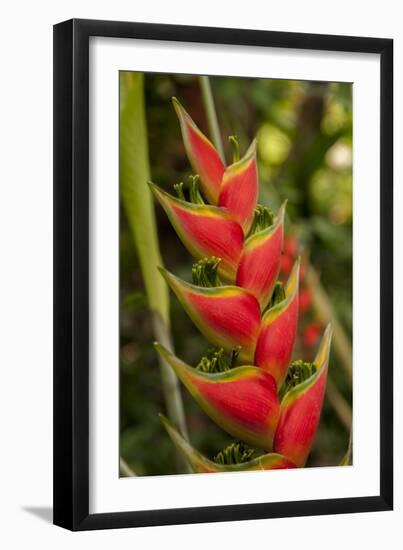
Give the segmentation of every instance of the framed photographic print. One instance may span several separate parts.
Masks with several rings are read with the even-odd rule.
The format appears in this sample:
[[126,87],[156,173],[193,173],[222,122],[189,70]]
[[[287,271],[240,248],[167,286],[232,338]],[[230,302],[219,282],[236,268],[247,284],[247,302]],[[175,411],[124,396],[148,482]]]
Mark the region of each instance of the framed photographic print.
[[393,41],[385,39],[83,20],[69,20],[54,28],[54,523],[75,530],[390,510],[393,505],[393,224],[392,165]]

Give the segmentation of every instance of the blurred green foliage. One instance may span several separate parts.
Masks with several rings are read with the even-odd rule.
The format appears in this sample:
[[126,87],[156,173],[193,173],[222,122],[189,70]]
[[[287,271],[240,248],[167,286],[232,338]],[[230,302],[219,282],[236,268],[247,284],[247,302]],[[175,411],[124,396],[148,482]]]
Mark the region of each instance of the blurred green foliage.
[[[237,135],[243,153],[257,134],[261,202],[275,209],[287,198],[288,230],[303,242],[312,263],[320,274],[322,284],[343,327],[350,338],[352,329],[352,88],[350,84],[220,77],[212,77],[211,82],[227,160],[232,158],[228,135]],[[165,412],[157,358],[152,346],[153,337],[141,273],[126,218],[121,212],[120,236],[120,453],[137,475],[164,474],[175,473],[174,448],[158,419],[158,412]],[[182,75],[146,74],[145,79],[145,92],[150,161],[153,181],[172,193],[174,182],[187,181],[191,171],[182,142],[178,122],[170,101],[172,96],[178,97],[203,132],[208,133],[197,77]],[[337,465],[347,449],[349,434],[326,399],[321,422],[308,465]],[[211,458],[233,440],[206,417],[186,391],[182,391],[191,443]],[[208,346],[189,320],[177,301],[171,293],[171,313],[173,337],[176,353],[189,364],[196,365]],[[160,208],[156,207],[161,252],[167,268],[186,280],[190,279],[192,261]],[[345,402],[351,407],[351,386],[334,352],[331,359],[330,373]],[[303,324],[308,325],[315,321],[313,312],[309,311],[304,315]],[[307,353],[300,344],[296,351],[302,355]]]

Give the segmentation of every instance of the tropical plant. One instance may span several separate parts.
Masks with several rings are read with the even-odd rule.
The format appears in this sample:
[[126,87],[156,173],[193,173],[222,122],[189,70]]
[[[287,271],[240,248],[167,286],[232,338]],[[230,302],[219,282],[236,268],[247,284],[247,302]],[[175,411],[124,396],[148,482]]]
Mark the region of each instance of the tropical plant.
[[313,362],[291,361],[298,324],[300,259],[296,259],[285,286],[278,281],[283,247],[285,202],[275,215],[267,206],[258,204],[259,187],[255,140],[241,159],[237,137],[230,136],[233,152],[233,164],[226,166],[213,144],[204,136],[175,97],[173,103],[179,119],[186,152],[195,173],[186,187],[182,182],[175,185],[176,198],[150,182],[154,195],[165,211],[180,239],[196,261],[192,270],[192,283],[186,282],[161,267],[160,272],[193,322],[209,342],[214,345],[195,367],[188,366],[159,342],[154,345],[162,360],[170,366],[199,405],[218,425],[237,440],[210,460],[197,452],[165,417],[160,418],[173,442],[196,472],[271,469],[301,467],[305,465],[318,427],[325,391],[332,331],[329,325],[325,331]]

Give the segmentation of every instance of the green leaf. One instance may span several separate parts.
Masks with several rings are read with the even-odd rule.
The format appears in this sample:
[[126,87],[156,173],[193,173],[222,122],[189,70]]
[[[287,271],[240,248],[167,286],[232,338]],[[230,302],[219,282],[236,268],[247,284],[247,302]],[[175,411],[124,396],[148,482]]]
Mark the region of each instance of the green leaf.
[[[148,184],[150,176],[144,93],[144,74],[135,72],[120,72],[120,95],[121,99],[120,120],[120,198],[129,223],[139,260],[147,295],[148,304],[152,314],[153,329],[156,338],[165,345],[172,349],[170,330],[169,305],[169,294],[168,289],[157,268],[163,265],[159,248],[153,199]],[[162,382],[169,418],[180,427],[181,433],[186,434],[186,427],[182,400],[177,379],[174,373],[164,361],[160,361]],[[177,460],[178,469],[183,471],[183,461]]]
[[122,96],[120,119],[120,194],[124,210],[130,226],[139,259],[146,289],[150,309],[160,315],[167,326],[169,326],[169,299],[168,290],[156,267],[162,264],[158,241],[153,200],[147,182],[150,178],[143,87],[144,74],[132,72],[120,72],[120,85]]

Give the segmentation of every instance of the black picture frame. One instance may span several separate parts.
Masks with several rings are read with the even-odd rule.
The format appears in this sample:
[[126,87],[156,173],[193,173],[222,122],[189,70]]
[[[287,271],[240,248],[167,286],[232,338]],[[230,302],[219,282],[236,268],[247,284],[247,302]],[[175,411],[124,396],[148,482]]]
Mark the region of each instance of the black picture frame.
[[[370,38],[232,29],[73,19],[54,26],[54,523],[70,530],[83,530],[192,523],[391,510],[393,506],[393,39]],[[381,247],[380,275],[381,279],[380,314],[381,363],[380,394],[380,493],[372,496],[322,500],[299,501],[93,514],[89,512],[89,206],[89,41],[92,36],[127,38],[235,45],[369,53],[379,54],[381,59],[380,175]]]

